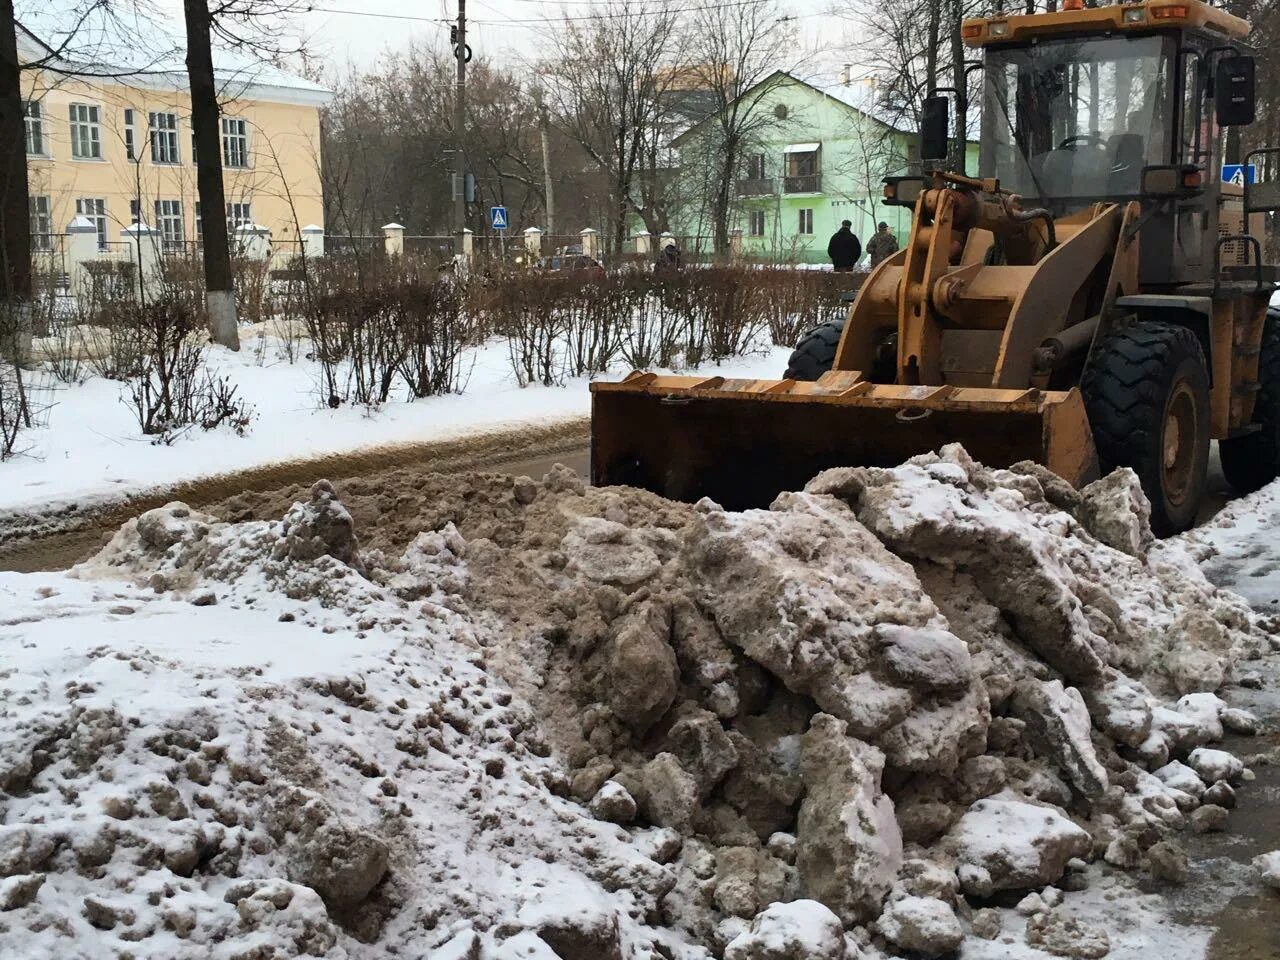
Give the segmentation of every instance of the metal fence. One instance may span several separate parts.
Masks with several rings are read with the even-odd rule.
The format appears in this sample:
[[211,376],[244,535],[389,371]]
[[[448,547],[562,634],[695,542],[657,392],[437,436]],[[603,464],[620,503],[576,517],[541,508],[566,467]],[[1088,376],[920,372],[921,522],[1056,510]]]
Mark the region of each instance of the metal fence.
[[448,235],[407,235],[403,238],[405,255],[436,259],[443,263],[451,259],[455,251],[455,241],[453,237]]

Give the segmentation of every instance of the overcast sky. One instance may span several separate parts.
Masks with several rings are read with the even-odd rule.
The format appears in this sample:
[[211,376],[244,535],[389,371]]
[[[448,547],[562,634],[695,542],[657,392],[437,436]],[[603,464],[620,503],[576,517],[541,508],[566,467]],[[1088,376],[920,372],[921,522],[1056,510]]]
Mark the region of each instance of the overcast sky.
[[[307,0],[314,9],[294,18],[293,25],[313,54],[333,64],[337,76],[348,62],[363,67],[374,66],[383,53],[400,50],[414,41],[448,43],[448,26],[438,21],[456,18],[458,0]],[[469,43],[477,54],[517,59],[534,57],[547,28],[544,17],[580,16],[607,5],[593,0],[467,0]],[[821,13],[832,5],[833,0],[776,0],[784,14],[794,17],[807,46],[833,39],[832,23]],[[182,0],[155,0],[180,23]],[[668,0],[685,8],[692,0]],[[834,33],[844,33],[843,24]]]

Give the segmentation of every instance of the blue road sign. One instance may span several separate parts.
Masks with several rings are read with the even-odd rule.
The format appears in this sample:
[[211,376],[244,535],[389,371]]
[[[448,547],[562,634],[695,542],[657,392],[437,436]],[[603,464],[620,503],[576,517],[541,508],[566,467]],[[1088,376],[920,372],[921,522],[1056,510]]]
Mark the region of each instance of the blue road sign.
[[1242,187],[1248,184],[1253,184],[1257,182],[1257,169],[1255,164],[1224,164],[1222,168],[1222,182]]
[[508,215],[505,206],[493,206],[490,210],[491,226],[497,230],[504,230],[508,228]]

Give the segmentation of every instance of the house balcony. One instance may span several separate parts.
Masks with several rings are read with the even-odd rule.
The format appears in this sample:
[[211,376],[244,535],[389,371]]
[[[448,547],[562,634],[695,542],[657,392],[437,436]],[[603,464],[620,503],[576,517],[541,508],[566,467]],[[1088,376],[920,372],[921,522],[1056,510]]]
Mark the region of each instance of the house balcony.
[[751,197],[770,196],[776,194],[777,188],[775,180],[770,178],[762,179],[742,179],[737,181],[737,196],[742,197]]
[[821,192],[821,174],[789,176],[784,177],[783,190],[784,194],[808,194]]

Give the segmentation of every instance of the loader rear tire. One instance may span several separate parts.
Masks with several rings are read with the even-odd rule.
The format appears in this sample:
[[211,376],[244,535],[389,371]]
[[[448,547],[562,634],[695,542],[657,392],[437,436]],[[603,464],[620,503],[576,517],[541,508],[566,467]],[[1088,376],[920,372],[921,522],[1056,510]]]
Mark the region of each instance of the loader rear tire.
[[1258,431],[1235,438],[1220,441],[1219,450],[1224,476],[1238,494],[1251,493],[1277,478],[1280,473],[1280,312],[1268,313],[1264,326],[1259,361],[1258,379],[1260,386],[1255,401],[1252,423],[1258,426]]
[[1114,331],[1098,347],[1080,383],[1103,474],[1126,465],[1135,471],[1150,501],[1152,532],[1165,537],[1189,529],[1194,523],[1206,482],[1210,432],[1208,373],[1198,337],[1187,328],[1156,321],[1134,321]]
[[845,326],[845,317],[820,324],[800,338],[790,358],[783,378],[806,381],[815,381],[823,374],[833,368],[839,342]]

